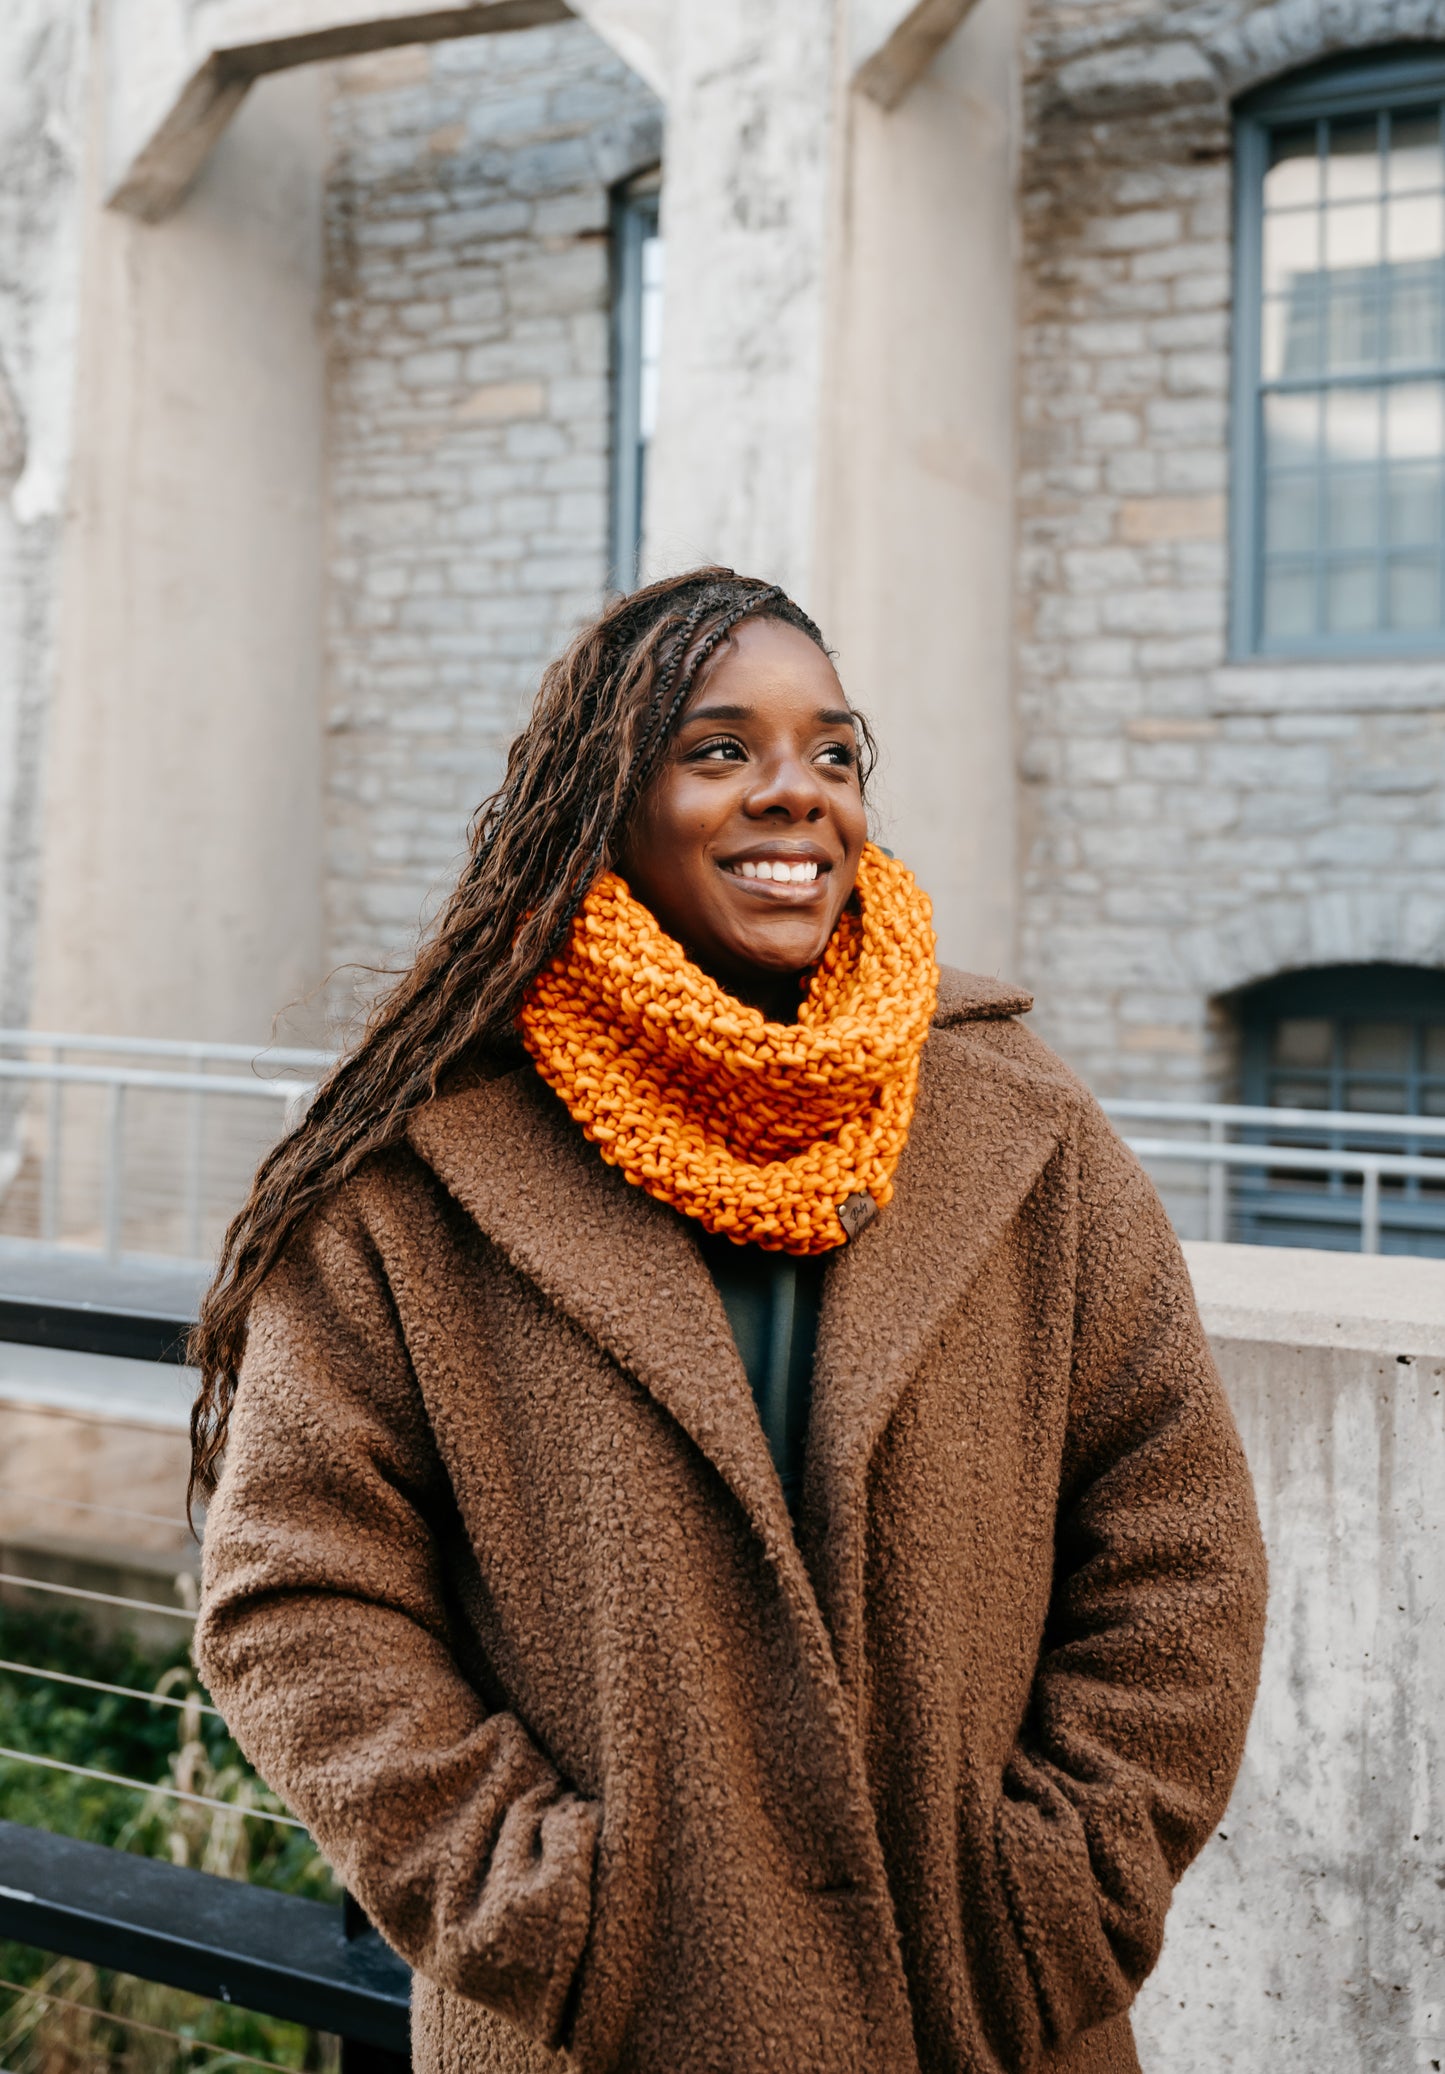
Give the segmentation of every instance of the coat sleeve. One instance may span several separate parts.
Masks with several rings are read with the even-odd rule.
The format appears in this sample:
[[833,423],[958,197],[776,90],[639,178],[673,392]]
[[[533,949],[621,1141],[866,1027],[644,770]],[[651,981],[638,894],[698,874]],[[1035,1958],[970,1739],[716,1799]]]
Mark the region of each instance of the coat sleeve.
[[1152,1185],[1092,1106],[1083,1127],[1075,1334],[1051,1607],[1029,1708],[1004,1776],[995,1832],[999,1872],[1017,1948],[1004,1955],[1005,2063],[1019,2071],[1127,2006],[1158,1958],[1172,1888],[1222,1815],[1242,1756],[1263,1641],[1266,1570],[1249,1471],[1204,1334],[1178,1244]]
[[542,2044],[557,2043],[572,1980],[589,1932],[598,1809],[565,1785],[515,1715],[489,1710],[453,1660],[429,1509],[450,1501],[383,1274],[361,1220],[340,1207],[302,1230],[255,1305],[220,1487],[206,1525],[197,1657],[203,1676],[246,1754],[298,1815],[389,1942],[428,1977],[497,2011]]

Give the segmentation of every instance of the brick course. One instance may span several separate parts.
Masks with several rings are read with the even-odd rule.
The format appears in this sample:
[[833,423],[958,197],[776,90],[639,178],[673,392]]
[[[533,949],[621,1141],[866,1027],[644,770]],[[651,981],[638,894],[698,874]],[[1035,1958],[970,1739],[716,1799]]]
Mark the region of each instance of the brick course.
[[1022,966],[1039,995],[1038,1022],[1101,1091],[1195,1097],[1227,1090],[1232,1053],[1228,1023],[1210,1004],[1222,992],[1289,966],[1384,959],[1445,964],[1445,924],[1423,896],[1421,865],[1437,856],[1445,757],[1445,677],[1420,668],[1249,669],[1246,696],[1233,695],[1245,673],[1226,661],[1226,513],[1230,295],[1230,95],[1280,70],[1407,33],[1445,35],[1445,7],[1362,0],[1328,6],[1217,4],[1141,9],[1130,0],[1035,0],[1028,27],[1022,281],[1019,694],[1024,818]]
[[[607,577],[609,394],[609,187],[659,156],[661,112],[646,87],[581,23],[390,52],[341,66],[332,117],[335,158],[327,196],[331,417],[331,600],[327,700],[328,962],[365,967],[396,957],[457,867],[469,815],[500,778],[507,746],[547,661],[600,602]],[[339,975],[341,997],[368,990],[365,972]]]

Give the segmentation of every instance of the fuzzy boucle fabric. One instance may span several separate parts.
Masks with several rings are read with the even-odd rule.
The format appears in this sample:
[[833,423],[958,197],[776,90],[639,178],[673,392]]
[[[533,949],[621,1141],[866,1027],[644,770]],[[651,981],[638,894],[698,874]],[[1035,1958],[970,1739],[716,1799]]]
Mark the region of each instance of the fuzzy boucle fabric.
[[298,1238],[256,1309],[223,1482],[208,1523],[199,1661],[245,1750],[301,1816],[384,1933],[416,1967],[415,2057],[426,2074],[945,2074],[1123,2074],[1137,2066],[1125,2011],[1158,1954],[1171,1887],[1222,1812],[1240,1755],[1261,1647],[1265,1571],[1248,1475],[1172,1234],[1152,1188],[1073,1077],[1011,1017],[1023,998],[947,974],[893,1203],[826,1266],[807,1468],[795,1534],[718,1295],[680,1219],[603,1163],[525,1060],[425,1109],[405,1146],[374,1160]]

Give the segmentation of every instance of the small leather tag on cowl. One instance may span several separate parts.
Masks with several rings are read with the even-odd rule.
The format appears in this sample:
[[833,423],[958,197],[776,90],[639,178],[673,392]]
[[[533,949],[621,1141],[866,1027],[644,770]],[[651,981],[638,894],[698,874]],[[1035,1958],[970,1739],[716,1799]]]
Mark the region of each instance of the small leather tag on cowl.
[[840,1207],[837,1214],[849,1240],[855,1239],[877,1214],[877,1206],[870,1193],[864,1192],[855,1192],[848,1197]]

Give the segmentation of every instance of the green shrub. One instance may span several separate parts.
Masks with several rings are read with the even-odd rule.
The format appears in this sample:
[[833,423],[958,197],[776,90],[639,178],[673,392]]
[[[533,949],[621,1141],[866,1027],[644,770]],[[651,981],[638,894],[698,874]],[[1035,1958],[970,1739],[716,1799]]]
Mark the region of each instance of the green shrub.
[[[305,1833],[246,1815],[244,1809],[278,1812],[281,1804],[250,1768],[221,1721],[202,1711],[204,1696],[183,1641],[162,1655],[144,1651],[130,1638],[99,1638],[80,1617],[0,1604],[0,1659],[180,1699],[182,1706],[156,1704],[0,1671],[0,1745],[224,1801],[226,1812],[0,1757],[0,1818],[329,1902],[340,1898],[333,1876]],[[237,2055],[301,2070],[335,2065],[335,2043],[303,2028],[0,1941],[0,2065],[10,2074],[81,2074],[102,2066],[123,2074],[159,2074],[219,2066]]]

